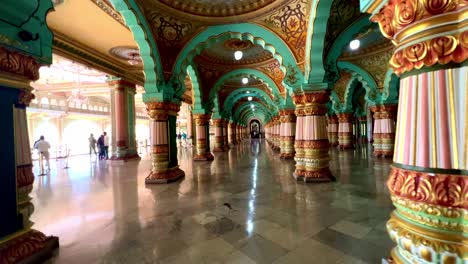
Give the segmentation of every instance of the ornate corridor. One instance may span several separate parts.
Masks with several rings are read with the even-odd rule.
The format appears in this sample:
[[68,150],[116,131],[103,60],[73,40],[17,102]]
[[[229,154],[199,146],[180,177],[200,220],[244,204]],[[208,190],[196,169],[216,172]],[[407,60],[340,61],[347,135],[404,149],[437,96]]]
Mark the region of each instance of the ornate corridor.
[[2,0],[0,7],[0,116],[2,120],[0,158],[0,263],[84,262],[111,263],[333,263],[464,264],[468,262],[467,223],[468,197],[468,69],[468,0],[9,0]]

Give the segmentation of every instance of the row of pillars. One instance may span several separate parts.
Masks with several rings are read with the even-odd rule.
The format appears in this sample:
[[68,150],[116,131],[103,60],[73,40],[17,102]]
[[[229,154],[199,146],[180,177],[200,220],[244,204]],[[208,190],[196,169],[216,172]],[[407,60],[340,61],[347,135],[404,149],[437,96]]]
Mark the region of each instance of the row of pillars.
[[[329,148],[336,146],[343,150],[354,148],[356,140],[362,140],[366,132],[366,126],[367,118],[358,118],[357,133],[353,128],[353,123],[355,119],[352,113],[340,113],[326,117],[328,94],[324,91],[299,95],[294,97],[296,109],[284,109],[279,112],[279,116],[273,117],[269,123],[265,125],[266,139],[273,150],[280,152],[280,159],[294,159],[296,163],[295,178],[299,180],[319,182],[333,179],[329,167]],[[374,157],[391,157],[393,154],[397,105],[381,105],[370,108],[374,115],[373,137]],[[361,136],[355,138],[354,133]]]

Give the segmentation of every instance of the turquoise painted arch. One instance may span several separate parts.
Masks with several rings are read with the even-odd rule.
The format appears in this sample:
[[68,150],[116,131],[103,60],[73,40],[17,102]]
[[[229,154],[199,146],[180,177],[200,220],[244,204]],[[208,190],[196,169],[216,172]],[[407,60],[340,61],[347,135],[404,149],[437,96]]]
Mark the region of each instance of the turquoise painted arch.
[[[259,45],[270,52],[279,62],[283,71],[286,75],[285,80],[290,80],[286,84],[291,87],[298,87],[303,83],[304,77],[301,71],[297,65],[296,61],[292,52],[288,46],[281,38],[271,31],[256,24],[248,23],[240,23],[238,24],[233,24],[212,26],[208,27],[190,40],[179,54],[173,69],[173,74],[177,77],[179,81],[183,82],[183,76],[185,76],[185,71],[188,65],[192,63],[194,57],[213,45],[226,40],[234,38],[234,39],[247,40]],[[289,68],[294,70],[286,70]]]
[[248,123],[248,120],[253,118],[257,118],[262,120],[264,122],[268,120],[271,120],[272,116],[271,113],[266,110],[262,108],[257,108],[256,111],[252,111],[246,107],[240,111],[240,112],[238,116],[238,120],[244,123]]
[[339,72],[337,62],[344,48],[349,45],[349,42],[358,34],[364,29],[370,26],[372,23],[370,20],[368,15],[362,17],[355,22],[343,32],[339,35],[332,45],[326,59],[325,64],[328,71],[332,71],[337,73]]
[[330,97],[333,104],[333,110],[340,113],[343,112],[349,112],[353,111],[352,105],[354,90],[361,84],[366,93],[365,97],[365,101],[370,105],[375,105],[376,103],[375,95],[376,91],[375,88],[372,88],[368,85],[367,81],[358,74],[352,71],[352,77],[348,83],[345,91],[344,98],[344,102],[340,101],[335,91],[332,91]]
[[308,83],[320,83],[324,82],[325,72],[323,61],[324,40],[326,35],[328,19],[330,15],[330,11],[333,0],[313,0],[311,4],[311,11],[308,28],[306,47],[306,74]]
[[140,53],[143,63],[145,78],[144,88],[146,93],[153,93],[162,92],[163,88],[161,84],[164,83],[164,76],[162,66],[158,49],[150,27],[147,22],[139,7],[134,0],[109,0],[116,10],[120,13],[124,19],[127,26],[131,31],[136,42],[139,47]]
[[236,111],[233,116],[234,120],[239,120],[239,118],[242,112],[245,111],[250,111],[254,112],[251,109],[251,104],[254,105],[255,109],[255,111],[261,111],[265,113],[270,113],[268,109],[263,105],[257,102],[247,102],[243,104],[236,110]]
[[245,68],[240,68],[242,69],[237,69],[229,72],[220,77],[214,85],[210,92],[209,96],[210,100],[214,100],[217,96],[218,92],[224,83],[226,81],[230,79],[239,75],[245,75],[253,77],[264,82],[272,92],[274,96],[274,101],[280,102],[279,101],[281,95],[279,90],[275,82],[267,75],[261,71],[255,69]]
[[[233,108],[236,102],[244,98],[253,97],[259,98],[260,99],[265,103],[272,106],[273,111],[278,112],[277,107],[268,94],[267,94],[262,90],[257,89],[253,88],[242,88],[236,90],[229,95],[226,99],[224,103],[223,108],[225,111],[232,112],[232,108]],[[248,91],[251,93],[246,93]]]

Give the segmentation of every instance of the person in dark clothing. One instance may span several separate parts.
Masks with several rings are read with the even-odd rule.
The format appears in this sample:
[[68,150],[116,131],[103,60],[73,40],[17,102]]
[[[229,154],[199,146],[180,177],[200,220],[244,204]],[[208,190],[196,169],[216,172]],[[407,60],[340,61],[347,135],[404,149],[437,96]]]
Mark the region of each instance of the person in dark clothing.
[[104,135],[102,135],[98,138],[97,143],[97,144],[99,151],[99,158],[100,160],[105,158],[105,152],[104,139]]

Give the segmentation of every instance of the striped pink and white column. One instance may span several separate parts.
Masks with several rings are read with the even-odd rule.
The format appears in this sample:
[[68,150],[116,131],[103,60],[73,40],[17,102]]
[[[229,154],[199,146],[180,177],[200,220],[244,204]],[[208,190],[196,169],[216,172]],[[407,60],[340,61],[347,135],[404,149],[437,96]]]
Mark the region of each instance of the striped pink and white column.
[[338,146],[338,118],[336,115],[332,115],[328,117],[328,127],[327,125],[328,136],[329,142],[332,147]]
[[338,138],[339,148],[342,149],[350,149],[354,148],[353,139],[353,127],[352,123],[353,115],[352,113],[339,113],[338,116],[338,122],[339,120],[338,129]]
[[302,180],[306,182],[324,182],[331,181],[333,177],[329,168],[329,144],[327,130],[326,131],[327,120],[325,115],[327,111],[326,103],[328,102],[329,94],[327,90],[320,90],[320,91],[304,93],[301,99],[296,99],[295,102],[298,101],[302,102],[303,107],[300,107],[300,111],[304,113],[302,117],[302,134],[300,138],[302,142],[301,146],[303,152],[295,160],[300,162],[301,166],[299,171],[296,169],[294,176],[297,180]]
[[379,106],[374,106],[370,109],[374,114],[374,126],[373,137],[374,141],[373,143],[374,149],[373,154],[377,157],[393,157],[394,150],[395,130],[395,121],[397,109],[397,105],[377,105]]
[[193,159],[196,161],[209,161],[214,160],[214,157],[210,150],[209,137],[209,125],[211,117],[211,114],[194,114],[196,129],[196,154]]

